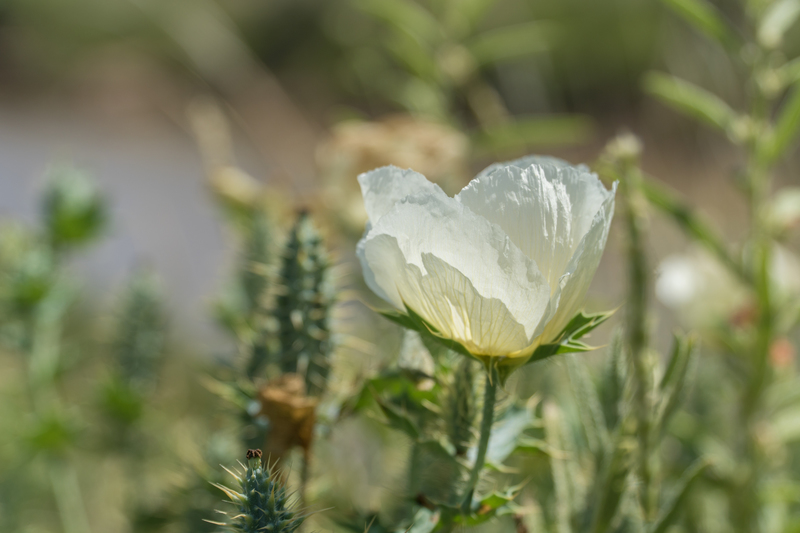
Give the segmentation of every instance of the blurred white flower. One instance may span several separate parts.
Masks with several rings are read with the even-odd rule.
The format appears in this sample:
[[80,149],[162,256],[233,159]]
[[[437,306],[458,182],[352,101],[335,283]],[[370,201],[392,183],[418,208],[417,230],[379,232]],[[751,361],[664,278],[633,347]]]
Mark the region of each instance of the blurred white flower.
[[386,166],[358,176],[370,222],[357,250],[367,283],[374,292],[403,313],[411,311],[425,321],[435,334],[459,344],[476,356],[526,357],[540,345],[555,342],[572,317],[579,311],[602,254],[613,214],[615,189],[605,190],[599,179],[584,166],[574,167],[557,159],[530,157],[487,168],[456,196],[450,197],[419,173]]
[[[699,247],[682,254],[671,255],[662,260],[658,268],[655,286],[656,297],[667,307],[675,311],[681,322],[690,327],[707,328],[727,322],[736,325],[742,325],[752,320],[753,293],[736,277],[732,274],[708,251]],[[800,260],[785,248],[775,245],[772,256],[771,279],[776,301],[795,298],[800,294]]]

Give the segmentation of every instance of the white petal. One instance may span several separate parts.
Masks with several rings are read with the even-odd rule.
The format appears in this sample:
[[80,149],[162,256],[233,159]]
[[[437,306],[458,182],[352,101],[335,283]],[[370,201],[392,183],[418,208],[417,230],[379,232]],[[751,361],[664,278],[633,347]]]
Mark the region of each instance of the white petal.
[[[539,165],[543,164],[547,164],[558,167],[567,167],[572,164],[559,158],[548,156],[530,155],[512,161],[495,163],[487,167],[478,174],[475,179],[478,179],[488,175],[498,169],[511,166],[523,169],[535,164]],[[589,168],[585,165],[581,164],[573,167],[581,171],[590,172]]]
[[454,199],[436,194],[419,194],[407,198],[379,220],[359,244],[358,252],[369,286],[401,310],[407,305],[446,336],[460,342],[478,354],[503,355],[525,349],[540,331],[551,314],[549,300],[550,288],[535,263],[523,254],[500,228],[473,213]]
[[603,187],[596,175],[587,172],[585,168],[574,168],[562,162],[559,167],[550,163],[535,163],[528,167],[522,168],[512,165],[496,169],[475,179],[457,195],[457,199],[476,213],[501,227],[521,250],[537,264],[555,293],[560,279],[583,237],[588,231],[595,216],[605,201],[614,195]]
[[395,204],[410,195],[416,193],[425,193],[446,195],[438,185],[430,182],[421,174],[409,169],[405,170],[389,165],[358,175],[358,180],[362,190],[366,210],[371,224],[375,224],[379,219],[393,208]]
[[587,292],[598,266],[606,243],[614,210],[614,195],[616,188],[615,182],[608,196],[595,216],[589,230],[580,241],[574,254],[566,268],[565,274],[560,281],[556,311],[541,336],[540,343],[545,344],[555,341],[568,322],[579,312],[582,306]]

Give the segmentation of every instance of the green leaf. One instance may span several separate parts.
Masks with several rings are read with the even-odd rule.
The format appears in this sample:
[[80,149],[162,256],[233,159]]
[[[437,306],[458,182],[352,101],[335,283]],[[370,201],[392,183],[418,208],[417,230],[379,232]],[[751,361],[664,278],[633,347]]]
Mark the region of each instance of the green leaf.
[[[537,425],[537,421],[532,410],[525,406],[512,406],[493,426],[491,436],[486,455],[486,461],[497,466],[501,465],[519,446],[520,438],[524,436],[525,431]],[[477,452],[477,448],[472,448],[468,456],[473,459]]]
[[645,77],[643,83],[645,91],[674,109],[717,128],[726,134],[736,119],[736,114],[725,102],[715,95],[693,84],[669,75],[650,71]]
[[576,399],[583,430],[590,448],[595,455],[603,455],[610,446],[610,440],[599,397],[596,388],[589,375],[584,364],[578,361],[575,355],[566,355],[565,360],[573,392]]
[[557,30],[554,24],[536,21],[498,28],[483,33],[470,40],[466,45],[479,64],[487,65],[540,53],[549,49],[557,36]]
[[531,147],[540,147],[580,143],[586,141],[593,131],[593,121],[588,117],[577,115],[551,115],[517,119],[486,128],[475,136],[474,140],[479,147],[486,151],[494,151],[509,152]]
[[424,42],[431,43],[438,41],[443,34],[439,23],[433,15],[418,3],[410,0],[354,0],[354,5],[363,12],[382,20],[397,30],[419,38]]
[[431,53],[430,49],[412,35],[402,32],[396,32],[386,36],[385,45],[388,51],[412,74],[422,80],[435,83],[440,76],[440,70]]
[[420,332],[418,323],[411,319],[411,317],[396,310],[381,310],[375,309],[374,311],[391,321],[405,328]]
[[596,481],[595,486],[591,493],[598,498],[591,503],[592,526],[590,531],[594,533],[606,532],[617,513],[626,487],[626,481],[630,472],[632,448],[626,441],[626,434],[618,429],[614,442],[613,451],[608,459],[603,464]]
[[572,471],[578,468],[574,455],[568,450],[563,427],[563,415],[555,403],[547,403],[543,409],[546,440],[551,449],[558,453],[552,453],[550,461],[551,470],[555,491],[555,517],[557,529],[560,533],[572,533],[572,513],[582,506],[583,502],[579,500]]
[[455,507],[461,503],[461,488],[465,479],[466,470],[439,442],[433,441],[417,442],[412,449],[409,472],[409,492],[413,495],[423,495],[431,502],[442,505]]
[[676,335],[673,341],[673,348],[671,357],[660,383],[659,388],[661,399],[658,410],[657,419],[657,426],[662,433],[681,402],[684,398],[688,373],[694,353],[694,339],[690,337],[680,337]]
[[493,5],[497,3],[497,0],[455,0],[450,2],[451,6],[454,10],[457,10],[459,15],[465,18],[468,23],[473,26],[478,24],[482,19],[486,13]]
[[538,347],[530,358],[523,364],[528,364],[543,360],[554,355],[561,354],[591,351],[596,348],[582,342],[579,340],[584,336],[603,323],[614,314],[615,310],[588,315],[581,312],[574,317],[566,326],[559,336],[560,342],[556,344],[549,344]]
[[404,413],[392,405],[382,400],[376,394],[375,399],[381,410],[386,417],[390,427],[401,431],[416,441],[420,436],[420,431],[414,422]]
[[796,147],[796,140],[800,131],[800,87],[796,87],[787,99],[782,108],[773,133],[764,151],[763,156],[766,162],[773,162],[785,154],[788,149]]
[[429,533],[433,531],[437,523],[438,518],[432,510],[423,507],[419,509],[415,515],[411,526],[407,529],[397,530],[397,533]]
[[800,15],[800,0],[780,0],[770,5],[762,19],[759,25],[757,34],[760,44],[767,48],[778,48],[782,43],[783,37],[786,32],[797,20]]
[[738,45],[739,39],[723,18],[722,14],[712,5],[704,0],[661,0],[665,5],[702,33],[726,47],[732,47]]
[[669,527],[673,523],[688,495],[694,482],[699,478],[709,465],[707,461],[701,459],[696,462],[685,471],[678,483],[678,487],[675,494],[667,504],[663,508],[662,513],[653,527],[652,533],[665,533]]
[[627,372],[628,368],[624,352],[622,329],[618,327],[613,333],[608,352],[607,361],[600,384],[600,394],[603,407],[604,418],[607,429],[616,428],[624,420],[626,409],[625,399],[628,380]]

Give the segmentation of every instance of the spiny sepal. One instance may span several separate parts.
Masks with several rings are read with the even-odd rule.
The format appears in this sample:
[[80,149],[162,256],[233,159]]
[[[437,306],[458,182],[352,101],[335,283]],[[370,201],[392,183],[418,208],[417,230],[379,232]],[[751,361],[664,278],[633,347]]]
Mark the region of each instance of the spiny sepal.
[[235,533],[295,533],[308,515],[294,507],[291,494],[287,492],[285,484],[279,473],[274,470],[274,465],[263,464],[261,450],[247,450],[247,463],[244,473],[229,472],[240,485],[236,490],[219,484],[213,484],[226,494],[229,502],[236,507],[236,514],[219,511],[223,514],[229,516],[228,523],[211,522],[222,526]]

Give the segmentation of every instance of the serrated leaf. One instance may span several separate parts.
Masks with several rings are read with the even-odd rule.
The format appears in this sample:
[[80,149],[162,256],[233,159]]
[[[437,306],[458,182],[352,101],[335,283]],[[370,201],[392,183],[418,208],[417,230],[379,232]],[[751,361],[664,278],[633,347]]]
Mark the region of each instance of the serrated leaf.
[[644,90],[664,103],[676,110],[717,128],[726,134],[736,119],[736,114],[725,102],[715,95],[687,81],[663,73],[651,72],[646,74],[643,83]]
[[705,0],[661,0],[665,5],[702,33],[726,47],[733,47],[738,43],[739,39],[714,6]]
[[551,23],[536,21],[502,27],[485,32],[471,39],[466,45],[478,63],[483,64],[492,64],[507,60],[533,55],[548,50],[557,36],[557,28]]
[[555,355],[560,354],[573,353],[591,351],[596,348],[582,342],[579,339],[598,327],[614,314],[616,310],[587,315],[583,311],[573,317],[564,329],[559,336],[560,342],[557,344],[549,344],[538,347],[534,352],[530,359],[526,360],[524,364],[534,363]]

